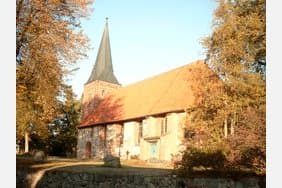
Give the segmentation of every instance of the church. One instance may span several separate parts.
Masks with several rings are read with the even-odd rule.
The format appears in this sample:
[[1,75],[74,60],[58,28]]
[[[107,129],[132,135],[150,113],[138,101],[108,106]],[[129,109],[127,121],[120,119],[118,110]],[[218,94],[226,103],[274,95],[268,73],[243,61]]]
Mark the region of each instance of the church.
[[78,130],[77,157],[83,159],[101,159],[108,155],[116,156],[122,159],[156,160],[170,162],[184,147],[183,142],[185,135],[185,128],[189,125],[188,116],[186,110],[195,104],[195,93],[193,93],[193,88],[195,84],[192,77],[192,73],[195,69],[205,70],[210,68],[201,60],[167,71],[135,83],[125,86],[121,86],[114,74],[111,54],[108,25],[108,22],[106,22],[95,64],[88,80],[84,85],[84,89],[82,97],[82,112],[81,123],[77,126]]

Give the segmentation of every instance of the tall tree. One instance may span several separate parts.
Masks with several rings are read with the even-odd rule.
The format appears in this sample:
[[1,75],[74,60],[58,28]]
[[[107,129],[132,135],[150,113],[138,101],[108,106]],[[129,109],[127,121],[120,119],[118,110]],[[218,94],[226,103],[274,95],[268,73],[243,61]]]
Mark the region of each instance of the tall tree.
[[194,88],[197,93],[198,104],[188,113],[192,115],[187,132],[190,147],[196,147],[202,150],[215,150],[220,148],[225,152],[229,165],[249,165],[261,172],[265,172],[265,139],[266,131],[265,126],[265,71],[266,67],[265,34],[266,29],[265,20],[265,0],[220,0],[218,8],[214,11],[213,30],[211,35],[203,40],[203,45],[206,49],[207,55],[206,63],[213,71],[222,84],[216,84],[211,77],[205,77],[201,70],[195,72],[194,79],[198,82],[199,88]]
[[80,26],[80,18],[87,17],[90,12],[89,5],[93,2],[90,0],[82,0],[84,1],[71,0],[16,0],[16,61],[17,65],[16,76],[16,99],[17,109],[16,113],[17,135],[17,139],[22,139],[24,135],[26,144],[25,151],[28,152],[28,145],[29,133],[32,131],[37,133],[41,137],[47,137],[47,123],[55,117],[58,106],[57,103],[57,98],[61,93],[64,76],[68,74],[73,65],[80,59],[85,57],[88,46],[88,38],[79,30]]
[[78,125],[80,116],[80,102],[76,99],[71,86],[66,85],[64,91],[64,101],[60,101],[59,114],[55,121],[49,124],[49,131],[48,146],[49,154],[54,155],[65,155],[71,154],[73,157],[76,153],[77,137],[77,130],[76,126]]

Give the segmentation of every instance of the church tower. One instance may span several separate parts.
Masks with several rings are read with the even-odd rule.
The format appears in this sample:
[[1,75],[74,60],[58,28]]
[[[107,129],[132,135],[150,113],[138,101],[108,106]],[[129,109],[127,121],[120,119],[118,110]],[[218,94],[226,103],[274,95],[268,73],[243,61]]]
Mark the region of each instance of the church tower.
[[102,38],[100,44],[95,64],[88,80],[84,85],[84,89],[82,99],[82,119],[88,115],[95,106],[95,101],[101,99],[108,93],[115,90],[121,86],[114,74],[113,69],[111,53],[109,35],[108,22],[108,18],[106,18],[106,22]]

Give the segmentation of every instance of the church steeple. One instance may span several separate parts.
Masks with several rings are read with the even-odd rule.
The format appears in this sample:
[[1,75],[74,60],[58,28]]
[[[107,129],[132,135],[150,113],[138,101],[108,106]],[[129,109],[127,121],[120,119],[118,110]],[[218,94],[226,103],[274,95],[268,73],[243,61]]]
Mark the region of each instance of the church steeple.
[[88,80],[84,85],[84,89],[82,97],[82,119],[86,117],[92,111],[96,104],[98,99],[102,98],[111,92],[121,87],[113,72],[113,68],[111,54],[109,35],[108,26],[108,20],[106,17],[106,22],[101,42],[99,48],[94,67]]
[[98,80],[99,80],[115,84],[119,84],[119,83],[115,76],[113,72],[112,60],[111,53],[109,36],[108,25],[108,18],[106,18],[106,22],[102,38],[102,40],[101,40],[98,52],[96,59],[96,61],[90,76],[87,82],[85,83],[87,84],[93,81]]

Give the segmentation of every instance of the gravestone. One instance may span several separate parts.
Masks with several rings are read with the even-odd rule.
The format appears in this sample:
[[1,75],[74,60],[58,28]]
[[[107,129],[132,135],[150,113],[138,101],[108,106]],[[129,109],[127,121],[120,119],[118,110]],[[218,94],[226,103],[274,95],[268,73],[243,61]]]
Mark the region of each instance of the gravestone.
[[108,156],[104,157],[104,166],[108,167],[119,168],[121,167],[120,160],[120,159],[121,158],[110,155],[106,155]]
[[40,162],[41,162],[45,160],[46,159],[46,155],[45,155],[44,151],[36,151],[33,158],[35,160],[33,161]]

